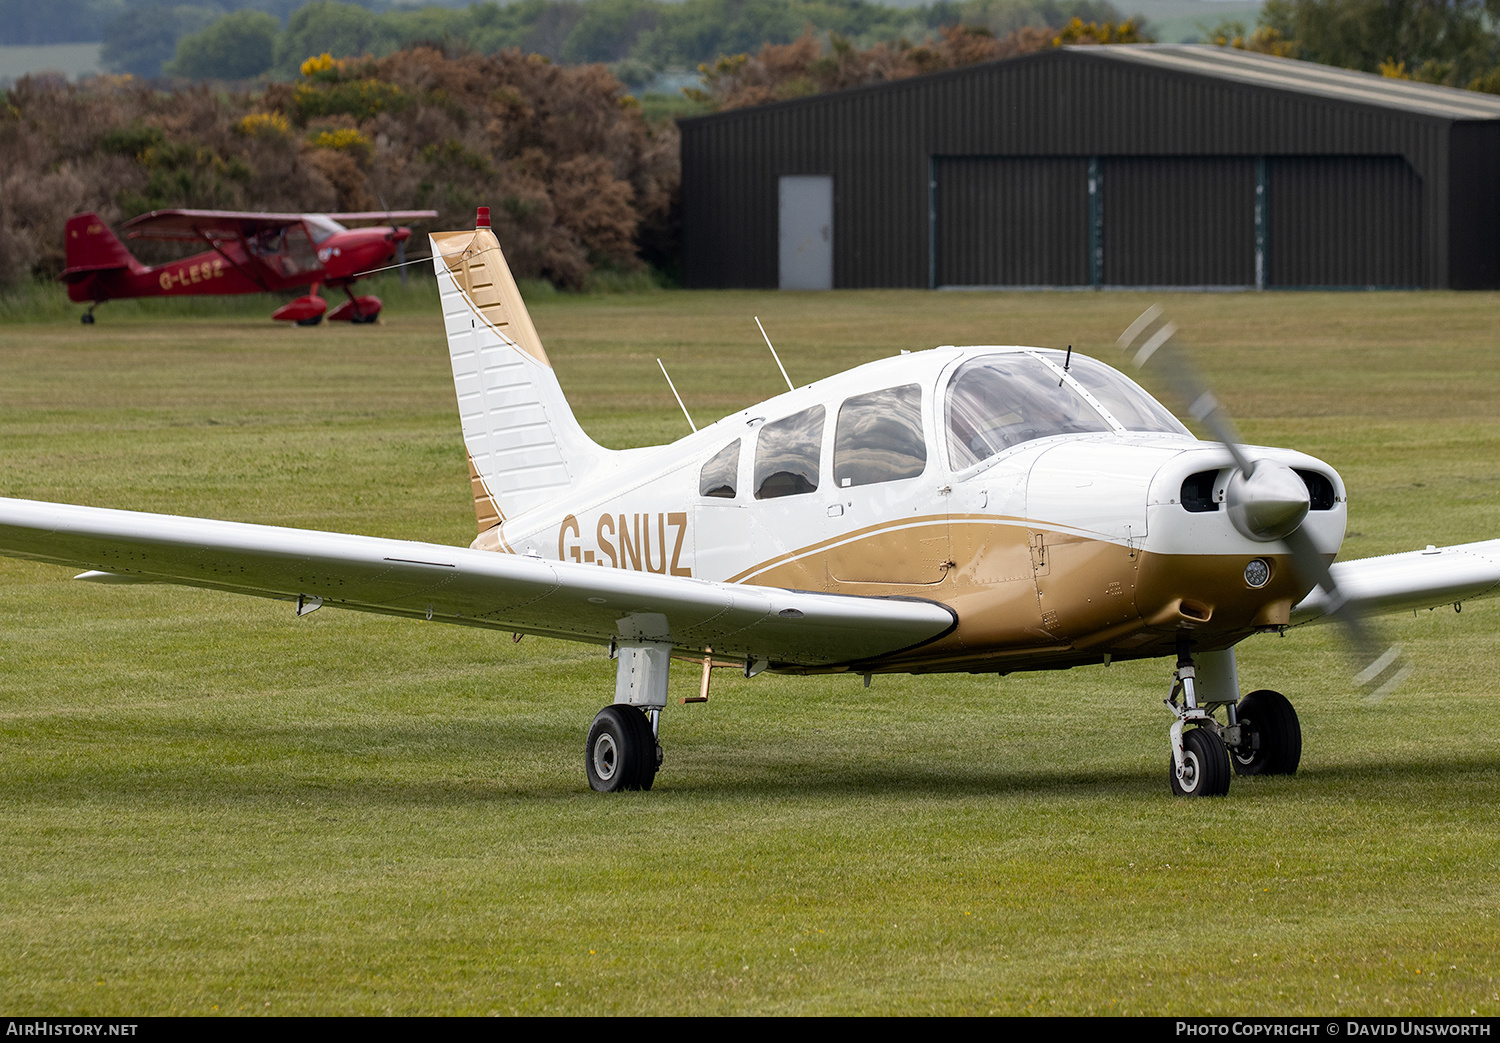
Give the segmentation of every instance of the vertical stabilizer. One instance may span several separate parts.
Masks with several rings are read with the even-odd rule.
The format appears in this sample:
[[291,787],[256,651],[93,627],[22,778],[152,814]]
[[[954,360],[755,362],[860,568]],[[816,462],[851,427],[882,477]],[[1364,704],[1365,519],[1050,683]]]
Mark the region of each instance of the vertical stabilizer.
[[613,454],[590,439],[578,424],[564,396],[488,220],[488,208],[482,208],[476,230],[436,233],[430,236],[443,311],[480,533],[484,532],[577,486]]
[[137,272],[145,270],[96,213],[88,212],[70,217],[64,227],[65,266],[59,277],[67,284],[69,298],[75,302],[102,301],[108,296],[107,289],[110,273],[121,271]]
[[88,212],[70,217],[64,227],[64,241],[66,268],[65,275],[69,272],[87,272],[116,269],[128,269],[139,266],[128,250],[96,213]]

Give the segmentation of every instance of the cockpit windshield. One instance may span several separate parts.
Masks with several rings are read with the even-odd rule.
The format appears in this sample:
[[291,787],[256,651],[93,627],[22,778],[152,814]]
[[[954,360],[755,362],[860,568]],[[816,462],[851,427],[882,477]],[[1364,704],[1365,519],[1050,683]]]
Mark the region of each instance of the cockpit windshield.
[[1126,377],[1103,364],[1078,354],[1067,361],[1062,352],[1046,352],[1052,366],[1030,353],[1018,352],[977,357],[963,364],[949,381],[946,398],[950,466],[960,471],[1020,443],[1059,434],[1111,432],[1117,429],[1089,399],[1093,399],[1126,431],[1189,434],[1169,412]]
[[946,399],[950,464],[956,471],[969,467],[1011,446],[1047,436],[1070,433],[1108,432],[1113,430],[1101,414],[1055,372],[1028,354],[986,355],[963,364],[948,384]]
[[309,214],[303,214],[303,221],[309,235],[314,244],[320,244],[331,235],[348,230],[345,227],[325,215]]
[[1098,400],[1117,422],[1127,431],[1165,433],[1189,435],[1189,431],[1164,407],[1121,373],[1091,358],[1074,354],[1067,371],[1088,393]]

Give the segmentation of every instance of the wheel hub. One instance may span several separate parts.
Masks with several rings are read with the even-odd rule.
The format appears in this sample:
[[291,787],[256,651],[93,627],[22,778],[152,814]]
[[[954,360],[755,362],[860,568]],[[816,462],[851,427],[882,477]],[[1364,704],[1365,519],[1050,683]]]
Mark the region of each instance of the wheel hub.
[[619,753],[613,737],[607,734],[601,734],[595,742],[592,754],[593,765],[596,776],[602,781],[607,782],[612,779],[618,767]]
[[1197,788],[1199,767],[1196,755],[1190,752],[1185,752],[1181,771],[1179,776],[1184,789],[1190,792]]

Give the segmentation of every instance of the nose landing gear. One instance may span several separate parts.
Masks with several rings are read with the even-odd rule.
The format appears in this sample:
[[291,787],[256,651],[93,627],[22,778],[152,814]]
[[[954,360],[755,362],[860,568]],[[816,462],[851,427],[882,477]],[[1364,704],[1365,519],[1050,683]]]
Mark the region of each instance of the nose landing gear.
[[[1176,719],[1169,730],[1172,749],[1170,785],[1177,796],[1221,796],[1227,794],[1233,774],[1248,775],[1294,774],[1301,760],[1301,733],[1297,715],[1289,700],[1278,692],[1260,689],[1240,699],[1233,649],[1199,654],[1196,662],[1186,643],[1180,650],[1171,691],[1165,703]],[[1213,714],[1223,706],[1226,723],[1220,723]]]

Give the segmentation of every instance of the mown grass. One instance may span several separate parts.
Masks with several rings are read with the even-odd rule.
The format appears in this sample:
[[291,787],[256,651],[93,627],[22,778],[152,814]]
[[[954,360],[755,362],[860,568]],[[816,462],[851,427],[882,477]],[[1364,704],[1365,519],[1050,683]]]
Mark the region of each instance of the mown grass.
[[[1301,711],[1307,749],[1297,777],[1237,780],[1227,800],[1177,801],[1166,795],[1165,662],[1027,676],[824,679],[718,677],[710,704],[668,708],[663,725],[668,759],[654,792],[603,797],[587,791],[580,764],[586,724],[612,691],[611,665],[594,648],[324,611],[296,621],[288,607],[200,591],[75,585],[62,568],[0,561],[0,1002],[13,1013],[1481,1013],[1500,1011],[1496,603],[1388,620],[1420,670],[1401,693],[1372,709],[1352,696],[1334,634],[1312,629],[1242,647],[1242,681],[1287,691]],[[0,327],[0,492],[10,495],[465,543],[474,526],[439,320],[416,291],[375,328],[277,328],[256,311],[165,316],[102,310],[92,329],[73,318]],[[1166,302],[1250,437],[1319,454],[1341,470],[1353,493],[1347,557],[1500,536],[1500,361],[1491,342],[1494,295],[1171,295]],[[1070,344],[1100,356],[1149,299],[1132,294],[665,294],[536,297],[532,312],[585,426],[609,446],[671,439],[687,429],[653,361],[662,356],[700,424],[776,391],[780,381],[750,317],[759,314],[799,384],[901,348],[969,342]]]

